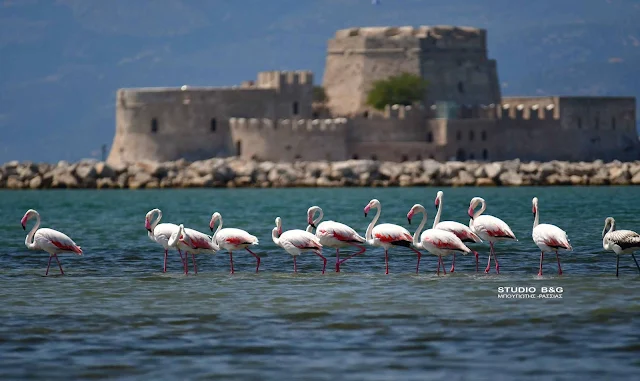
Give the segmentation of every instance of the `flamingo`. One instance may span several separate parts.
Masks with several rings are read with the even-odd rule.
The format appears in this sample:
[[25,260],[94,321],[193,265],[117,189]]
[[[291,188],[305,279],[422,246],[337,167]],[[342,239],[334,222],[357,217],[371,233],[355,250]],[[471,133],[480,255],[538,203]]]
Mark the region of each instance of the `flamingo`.
[[[488,273],[490,269],[491,257],[493,254],[496,271],[499,275],[499,264],[494,251],[494,243],[497,242],[507,240],[517,240],[514,234],[506,223],[500,219],[489,215],[482,215],[486,208],[486,203],[484,199],[479,197],[475,197],[471,200],[468,212],[471,219],[469,223],[469,226],[473,232],[479,236],[482,240],[489,241],[490,247],[489,261],[484,273]],[[480,202],[482,205],[479,211],[474,213],[474,209]]]
[[[214,254],[220,249],[212,239],[213,237],[201,232],[189,228],[185,228],[182,224],[179,226],[179,230],[174,232],[169,239],[168,242],[169,247],[183,247],[185,250],[185,264],[188,269],[188,253],[191,253],[195,274],[198,274],[195,254],[207,253]],[[186,269],[185,274],[188,273]]]
[[417,213],[422,213],[423,215],[421,222],[418,227],[413,236],[413,246],[419,249],[424,249],[439,257],[437,274],[439,275],[441,263],[445,276],[446,270],[441,256],[460,251],[465,254],[472,251],[454,233],[444,230],[433,228],[425,230],[419,237],[419,235],[427,221],[427,213],[425,207],[419,204],[415,204],[410,210],[407,215],[408,222],[410,223],[413,216]]
[[640,250],[640,235],[636,232],[628,230],[616,230],[615,221],[614,217],[606,217],[605,224],[602,234],[603,234],[603,248],[614,252],[617,256],[616,269],[616,278],[619,274],[619,262],[620,254],[630,253],[634,260],[639,271],[640,271],[640,266],[635,257],[634,252]]
[[[458,222],[452,221],[444,221],[440,222],[443,207],[442,205],[443,191],[438,191],[435,201],[435,205],[437,209],[437,213],[433,225],[433,229],[445,230],[454,234],[464,243],[482,242],[482,240],[467,226]],[[454,251],[452,266],[449,272],[454,272],[456,254]],[[476,261],[476,272],[478,272],[478,252],[473,251]]]
[[[162,211],[156,208],[147,213],[145,219],[145,227],[148,232],[148,236],[151,240],[160,244],[165,249],[164,260],[163,273],[166,273],[168,252],[169,248],[168,241],[171,235],[178,230],[178,225],[170,223],[165,223],[159,224],[162,217]],[[180,247],[177,247],[185,273],[187,273],[188,269],[185,259],[182,254]],[[153,221],[153,216],[157,214],[157,218]]]
[[219,248],[228,250],[230,260],[231,274],[234,274],[233,258],[232,255],[233,251],[245,249],[257,259],[256,274],[259,270],[260,262],[260,258],[247,247],[253,245],[258,245],[258,238],[241,229],[233,228],[229,228],[221,229],[223,224],[222,216],[219,212],[215,212],[211,218],[209,226],[211,231],[213,232],[216,221],[220,222],[218,227],[213,235],[212,239]]
[[36,218],[36,223],[25,238],[25,244],[28,249],[33,250],[42,250],[49,253],[50,256],[45,274],[47,277],[50,266],[52,257],[55,257],[60,269],[60,273],[64,276],[64,272],[58,258],[57,254],[62,253],[75,253],[79,255],[83,254],[81,247],[77,245],[72,239],[63,233],[49,228],[39,228],[41,221],[40,215],[35,209],[29,209],[21,219],[22,230],[26,230],[26,224],[28,220],[34,217]]
[[418,259],[416,269],[416,273],[418,273],[421,256],[420,252],[411,246],[413,240],[411,235],[408,230],[401,226],[387,223],[375,226],[381,214],[381,203],[376,199],[372,199],[364,209],[365,218],[371,209],[376,208],[377,210],[376,215],[370,223],[366,232],[366,242],[372,246],[383,247],[385,251],[385,274],[389,274],[388,255],[388,250],[394,246],[400,246],[409,248],[418,255]]
[[282,230],[282,221],[280,217],[275,218],[276,227],[273,228],[272,233],[272,239],[274,243],[282,248],[293,256],[294,268],[294,273],[297,273],[296,257],[302,253],[307,251],[311,251],[322,259],[324,263],[323,265],[322,274],[324,274],[326,269],[327,259],[321,254],[323,246],[315,235],[306,231],[298,229],[289,230],[283,233]]
[[[318,206],[313,206],[308,209],[307,215],[308,217],[308,226],[306,231],[312,233],[314,228],[316,228],[316,237],[318,237],[322,245],[327,247],[336,248],[336,272],[340,272],[340,264],[353,257],[365,253],[366,247],[359,245],[367,241],[350,227],[341,223],[333,221],[325,221],[320,223],[324,215],[322,209]],[[340,248],[351,247],[354,246],[361,250],[360,251],[340,261]],[[319,212],[319,216],[314,220],[315,214]]]
[[569,251],[573,250],[565,231],[554,225],[550,224],[539,224],[538,198],[534,197],[532,200],[532,210],[534,217],[532,236],[534,243],[540,248],[541,252],[539,270],[538,276],[542,276],[542,267],[544,255],[544,252],[551,252],[555,251],[558,265],[558,274],[562,276],[562,272],[558,252],[559,249],[569,250]]

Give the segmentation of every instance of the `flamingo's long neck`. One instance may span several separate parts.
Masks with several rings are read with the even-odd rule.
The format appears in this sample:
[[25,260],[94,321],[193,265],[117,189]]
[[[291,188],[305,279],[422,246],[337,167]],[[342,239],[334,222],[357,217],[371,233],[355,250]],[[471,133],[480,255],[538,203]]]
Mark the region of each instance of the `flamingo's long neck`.
[[38,229],[40,225],[41,221],[40,216],[38,212],[35,212],[36,219],[36,223],[29,232],[25,239],[25,245],[30,249],[34,249],[36,248],[36,244],[34,240],[34,235],[35,233]]
[[186,234],[184,233],[184,229],[180,226],[179,229],[173,233],[170,237],[168,241],[168,246],[172,247],[176,247],[179,241],[180,236],[184,236],[186,239]]
[[[317,227],[322,220],[324,215],[323,216],[323,211],[320,207],[316,210],[319,212],[319,216],[315,219],[313,221],[313,225],[315,225],[317,229]],[[313,233],[313,227],[312,225],[308,225],[306,231],[310,233]]]
[[481,202],[481,207],[478,211],[474,213],[474,219],[479,217],[486,209],[486,203],[484,199]]
[[533,224],[533,228],[534,228],[539,225],[539,214],[538,207],[537,203],[534,207],[534,213],[535,215]]
[[214,250],[218,251],[221,249],[220,248],[217,242],[217,235],[218,233],[221,229],[223,224],[223,220],[221,216],[222,215],[219,215],[218,220],[219,220],[219,224],[214,233],[212,237],[211,243],[214,248]]
[[151,230],[154,231],[156,226],[158,225],[162,217],[162,211],[160,210],[158,210],[156,219],[152,222],[151,226]]
[[366,231],[365,237],[368,243],[371,244],[373,243],[372,231],[379,218],[381,214],[381,205],[377,205],[379,206],[376,206],[377,211],[376,214],[373,219],[368,226],[367,230]]
[[281,246],[279,236],[280,238],[280,232],[279,234],[282,225],[280,221],[278,221],[276,225],[277,226],[273,228],[272,233],[272,239],[274,243],[278,246]]
[[603,246],[606,250],[610,250],[612,249],[610,240],[609,242],[608,236],[611,232],[615,231],[615,220],[612,220],[608,231],[606,231],[606,226],[605,229],[606,233],[603,234]]
[[422,248],[422,244],[419,240],[419,236],[423,228],[427,221],[427,217],[426,208],[422,207],[418,209],[418,212],[422,213],[422,218],[420,223],[413,236],[413,245],[418,248]]
[[443,205],[441,197],[438,201],[439,201],[438,206],[438,210],[433,223],[433,227],[432,228],[436,229],[436,226],[440,221]]

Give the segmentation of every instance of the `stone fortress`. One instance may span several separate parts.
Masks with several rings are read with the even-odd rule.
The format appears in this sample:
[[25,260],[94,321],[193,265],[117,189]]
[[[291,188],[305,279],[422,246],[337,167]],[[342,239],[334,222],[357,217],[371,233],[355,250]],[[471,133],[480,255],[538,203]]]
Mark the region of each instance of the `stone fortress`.
[[[301,161],[363,159],[394,161],[420,160],[424,159],[493,161],[513,159],[547,161],[551,160],[588,161],[596,159],[630,161],[640,159],[640,146],[636,129],[636,103],[634,97],[590,97],[558,96],[532,97],[501,97],[496,61],[488,58],[485,29],[444,26],[352,28],[338,31],[333,39],[329,40],[323,84],[328,100],[326,105],[319,107],[313,101],[314,75],[308,71],[259,73],[256,81],[247,81],[238,86],[223,88],[216,87],[142,88],[118,90],[116,103],[116,131],[108,162],[114,164],[141,161],[199,160],[214,157],[238,156],[247,159],[278,161]],[[381,112],[366,105],[366,97],[374,81],[405,72],[420,75],[428,81],[428,88],[423,101],[410,106],[390,105]]]

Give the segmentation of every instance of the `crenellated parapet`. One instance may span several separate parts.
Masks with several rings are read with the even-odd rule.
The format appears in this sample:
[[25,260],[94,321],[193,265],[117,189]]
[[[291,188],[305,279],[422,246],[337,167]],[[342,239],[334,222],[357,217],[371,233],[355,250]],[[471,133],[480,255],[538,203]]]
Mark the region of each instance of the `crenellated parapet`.
[[256,86],[260,88],[270,88],[281,89],[290,86],[305,86],[303,85],[312,86],[313,84],[313,73],[309,71],[300,70],[302,71],[267,71],[258,73]]
[[306,134],[329,133],[336,132],[343,133],[348,125],[348,119],[344,118],[320,119],[283,119],[275,120],[267,118],[237,118],[233,117],[229,119],[229,123],[232,133],[261,133],[276,132],[287,134]]
[[500,112],[501,119],[524,120],[555,120],[559,119],[556,114],[555,110],[556,106],[553,104],[548,104],[544,105],[540,104],[527,105],[523,104],[514,104],[506,103],[501,105]]

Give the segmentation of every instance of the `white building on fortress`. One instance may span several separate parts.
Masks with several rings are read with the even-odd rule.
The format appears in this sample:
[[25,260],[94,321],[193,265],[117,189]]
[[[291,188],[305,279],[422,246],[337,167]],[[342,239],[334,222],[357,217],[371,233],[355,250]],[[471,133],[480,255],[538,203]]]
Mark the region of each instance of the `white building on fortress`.
[[[634,97],[501,97],[496,61],[488,58],[485,29],[445,26],[423,27],[352,28],[338,31],[329,42],[323,84],[328,98],[327,111],[319,112],[312,107],[313,74],[308,71],[259,73],[256,81],[248,81],[231,88],[201,87],[120,89],[117,94],[116,115],[116,131],[108,163],[122,163],[143,160],[166,161],[179,159],[196,160],[213,157],[236,156],[270,161],[372,159],[399,161],[433,158],[439,160],[503,160],[517,158],[524,160],[640,160],[640,146],[636,129],[636,105]],[[410,106],[389,105],[382,113],[364,104],[373,81],[404,72],[418,74],[430,82],[423,102]]]

